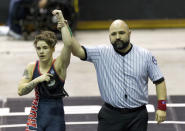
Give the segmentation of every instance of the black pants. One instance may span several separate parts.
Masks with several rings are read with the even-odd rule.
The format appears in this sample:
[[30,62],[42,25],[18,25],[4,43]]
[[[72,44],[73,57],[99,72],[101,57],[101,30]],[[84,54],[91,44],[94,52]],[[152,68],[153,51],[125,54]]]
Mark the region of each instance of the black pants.
[[98,131],[147,131],[148,113],[146,109],[146,108],[141,109],[131,112],[123,112],[115,110],[110,108],[105,105],[103,105],[98,115],[98,122],[99,120],[98,127]]

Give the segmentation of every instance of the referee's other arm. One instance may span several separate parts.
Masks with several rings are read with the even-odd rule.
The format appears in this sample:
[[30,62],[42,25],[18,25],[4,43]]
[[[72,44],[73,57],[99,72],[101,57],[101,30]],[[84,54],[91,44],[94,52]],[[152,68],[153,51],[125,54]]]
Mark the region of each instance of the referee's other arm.
[[[166,86],[165,81],[160,82],[162,83],[155,84],[156,86],[157,97],[158,101],[161,100],[166,100],[167,94],[166,90]],[[157,109],[155,117],[155,121],[156,120],[158,124],[166,120],[166,111],[161,110]]]

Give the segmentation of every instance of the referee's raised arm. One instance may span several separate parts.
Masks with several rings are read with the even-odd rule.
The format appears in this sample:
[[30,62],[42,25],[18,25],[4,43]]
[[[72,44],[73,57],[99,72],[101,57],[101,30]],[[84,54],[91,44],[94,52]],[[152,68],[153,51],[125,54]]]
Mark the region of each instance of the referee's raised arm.
[[73,35],[72,40],[72,54],[75,56],[79,57],[81,59],[86,59],[86,55],[85,50],[81,45],[74,37]]

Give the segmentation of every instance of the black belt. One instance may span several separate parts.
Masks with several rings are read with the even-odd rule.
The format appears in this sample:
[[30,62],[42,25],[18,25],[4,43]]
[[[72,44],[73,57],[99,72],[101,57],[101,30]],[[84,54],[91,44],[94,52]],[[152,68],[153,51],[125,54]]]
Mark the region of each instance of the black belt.
[[114,107],[111,105],[107,103],[103,104],[108,108],[112,110],[117,111],[124,113],[129,113],[141,110],[146,109],[146,106],[144,105],[141,106],[136,108],[120,108]]

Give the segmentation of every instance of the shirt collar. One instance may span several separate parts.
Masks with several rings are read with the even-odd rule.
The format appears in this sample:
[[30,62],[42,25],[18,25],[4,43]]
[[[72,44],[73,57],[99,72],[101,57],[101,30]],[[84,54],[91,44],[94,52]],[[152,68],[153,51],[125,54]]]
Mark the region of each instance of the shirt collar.
[[118,51],[114,49],[114,51],[115,51],[119,54],[123,56],[127,55],[132,49],[133,45],[131,43],[131,46],[129,50],[127,52],[123,53]]

